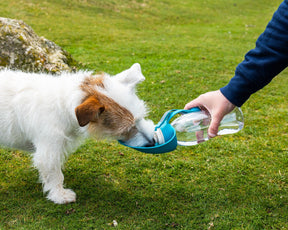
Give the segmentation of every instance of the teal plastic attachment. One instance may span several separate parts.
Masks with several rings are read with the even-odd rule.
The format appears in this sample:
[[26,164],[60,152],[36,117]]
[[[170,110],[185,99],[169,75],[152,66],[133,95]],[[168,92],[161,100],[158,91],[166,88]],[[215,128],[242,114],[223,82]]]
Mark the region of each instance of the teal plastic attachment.
[[[174,151],[177,147],[177,141],[176,132],[172,125],[170,124],[170,120],[177,114],[182,113],[180,114],[185,114],[194,112],[198,112],[201,110],[197,107],[196,107],[189,110],[177,109],[170,110],[165,113],[155,127],[155,132],[159,133],[158,134],[157,137],[161,137],[161,141],[154,140],[156,141],[156,142],[155,146],[147,147],[139,147],[126,145],[124,142],[120,141],[118,142],[121,144],[128,147],[132,148],[141,152],[152,154],[159,154]],[[163,144],[158,144],[159,142]]]

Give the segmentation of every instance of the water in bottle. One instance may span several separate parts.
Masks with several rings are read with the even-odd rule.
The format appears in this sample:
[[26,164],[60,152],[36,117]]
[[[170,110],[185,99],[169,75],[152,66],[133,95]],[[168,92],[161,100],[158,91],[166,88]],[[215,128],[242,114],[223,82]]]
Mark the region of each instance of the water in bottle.
[[[178,145],[186,146],[190,146],[195,145],[208,140],[209,139],[208,134],[208,128],[210,124],[211,118],[208,112],[202,111],[184,114],[174,120],[171,124],[176,131],[177,141]],[[235,109],[224,117],[221,122],[218,131],[218,135],[232,134],[237,132],[241,130],[244,125],[244,121],[242,112],[240,108],[236,107]]]

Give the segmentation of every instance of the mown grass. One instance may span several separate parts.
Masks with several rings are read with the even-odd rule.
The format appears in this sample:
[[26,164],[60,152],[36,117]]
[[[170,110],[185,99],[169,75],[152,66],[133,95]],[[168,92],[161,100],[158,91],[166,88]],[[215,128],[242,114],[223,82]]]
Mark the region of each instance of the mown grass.
[[[147,155],[121,146],[116,142],[99,142],[89,140],[71,156],[65,166],[65,184],[77,193],[77,202],[69,205],[56,205],[48,201],[43,197],[41,185],[37,183],[38,177],[37,171],[31,168],[30,155],[24,152],[4,149],[0,151],[0,229],[112,229],[111,222],[117,219],[119,229],[288,229],[287,221],[288,217],[287,173],[288,163],[287,135],[288,131],[287,120],[288,116],[287,97],[288,73],[285,71],[268,86],[253,96],[242,108],[245,116],[245,129],[238,134],[224,137],[219,137],[195,147],[179,147],[176,151],[160,155]],[[191,99],[209,90],[215,90],[226,84],[233,75],[235,68],[248,50],[254,47],[255,41],[264,28],[281,1],[215,0],[198,1],[194,0],[165,0],[161,1],[131,0],[49,0],[45,1],[29,0],[1,0],[0,5],[0,16],[21,19],[31,26],[40,36],[44,36],[62,46],[89,69],[115,74],[127,68],[137,61],[141,64],[146,80],[138,89],[140,97],[146,101],[151,111],[149,116],[156,123],[167,109],[181,108]]]

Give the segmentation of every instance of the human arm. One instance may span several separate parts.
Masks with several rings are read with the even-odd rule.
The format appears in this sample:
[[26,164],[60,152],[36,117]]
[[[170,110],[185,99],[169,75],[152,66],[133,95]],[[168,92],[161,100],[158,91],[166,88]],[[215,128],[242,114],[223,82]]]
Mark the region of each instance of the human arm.
[[189,109],[197,106],[208,111],[210,114],[212,119],[208,131],[209,136],[213,137],[217,135],[218,127],[223,117],[232,110],[236,106],[242,106],[248,99],[251,95],[265,86],[278,74],[287,67],[288,63],[288,0],[284,0],[277,10],[268,24],[265,30],[259,37],[256,43],[256,47],[248,52],[245,56],[245,60],[238,65],[235,72],[235,75],[226,86],[217,91],[209,92],[200,96],[194,100],[185,105],[185,109]]
[[222,93],[230,102],[239,107],[245,103],[251,95],[265,86],[277,75],[287,67],[288,63],[288,0],[284,0],[280,5],[278,9],[274,14],[271,20],[268,24],[265,30],[259,37],[256,42],[256,47],[248,52],[245,56],[245,59],[237,66],[234,76],[226,86],[220,89]]

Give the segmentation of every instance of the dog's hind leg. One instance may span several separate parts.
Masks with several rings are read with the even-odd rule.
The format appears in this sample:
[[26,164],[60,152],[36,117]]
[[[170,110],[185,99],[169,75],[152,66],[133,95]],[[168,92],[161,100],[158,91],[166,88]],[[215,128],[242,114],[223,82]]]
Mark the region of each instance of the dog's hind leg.
[[43,188],[44,192],[48,192],[47,198],[55,203],[59,204],[63,204],[77,201],[76,200],[76,194],[72,190],[63,188],[64,177],[61,168],[62,161],[61,156],[62,152],[57,149],[59,145],[55,145],[55,143],[51,145],[44,143],[36,145],[36,151],[33,157],[34,166],[38,169],[40,175],[40,179],[43,184]]

